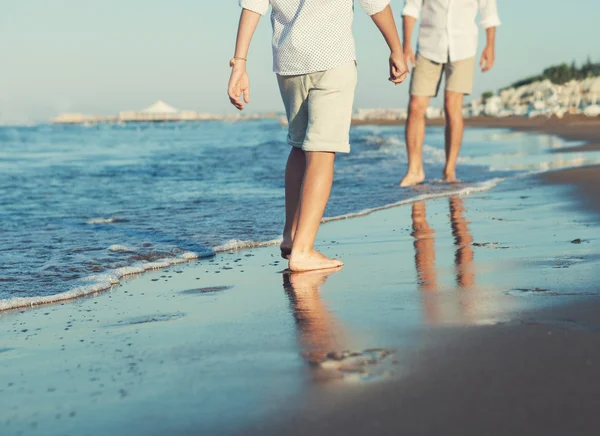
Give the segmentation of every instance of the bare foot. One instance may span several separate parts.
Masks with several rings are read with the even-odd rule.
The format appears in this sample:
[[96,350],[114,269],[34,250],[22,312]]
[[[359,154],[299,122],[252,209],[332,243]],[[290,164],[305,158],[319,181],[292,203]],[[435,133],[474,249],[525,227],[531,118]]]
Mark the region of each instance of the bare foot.
[[403,187],[408,187],[416,185],[422,183],[425,179],[425,175],[423,171],[415,172],[417,173],[408,172],[398,186]]
[[460,182],[459,178],[458,180],[455,172],[444,172],[443,176],[443,180],[448,183],[456,183]]
[[301,291],[319,291],[319,286],[325,283],[325,282],[330,275],[339,271],[344,267],[341,266],[336,268],[332,268],[325,270],[315,270],[303,272],[288,272],[286,273],[289,280],[289,287],[285,287],[297,293]]
[[281,256],[283,259],[287,259],[289,260],[291,254],[293,242],[293,240],[291,236],[284,236],[283,239],[282,243],[280,245]]
[[313,249],[311,252],[299,254],[297,253],[292,253],[289,259],[289,269],[294,272],[301,272],[337,268],[343,266],[343,262],[337,259],[330,259],[316,250]]

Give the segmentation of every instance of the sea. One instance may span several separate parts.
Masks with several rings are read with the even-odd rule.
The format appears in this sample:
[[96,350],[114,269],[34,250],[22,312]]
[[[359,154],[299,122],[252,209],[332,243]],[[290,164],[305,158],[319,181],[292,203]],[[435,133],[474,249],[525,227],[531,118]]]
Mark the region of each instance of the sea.
[[[0,126],[0,310],[8,310],[98,293],[119,284],[123,278],[183,262],[197,262],[222,252],[277,243],[283,225],[284,203],[284,168],[289,148],[286,142],[286,128],[275,119],[231,122],[211,121],[196,123],[65,125],[40,125],[21,127]],[[334,187],[326,213],[326,221],[354,218],[387,207],[397,207],[417,200],[496,189],[504,181],[555,169],[600,163],[600,156],[594,153],[560,153],[561,148],[577,145],[553,136],[514,132],[504,129],[467,128],[459,165],[460,184],[445,184],[439,179],[444,165],[444,129],[429,128],[423,152],[428,182],[411,189],[397,187],[407,165],[403,126],[355,126],[351,132],[352,154],[337,156]]]

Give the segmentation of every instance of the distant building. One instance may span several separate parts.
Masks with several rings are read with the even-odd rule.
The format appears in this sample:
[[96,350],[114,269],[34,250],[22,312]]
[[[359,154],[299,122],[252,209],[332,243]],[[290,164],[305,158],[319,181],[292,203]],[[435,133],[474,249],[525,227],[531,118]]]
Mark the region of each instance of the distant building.
[[141,111],[123,111],[119,113],[119,121],[124,122],[156,122],[179,121],[190,121],[198,119],[198,114],[193,111],[181,111],[173,107],[161,100],[158,101]]
[[62,124],[87,124],[105,122],[171,122],[194,121],[223,120],[227,121],[250,120],[275,117],[275,114],[268,114],[264,116],[256,114],[240,115],[242,114],[224,115],[219,115],[200,113],[188,110],[180,110],[168,104],[162,100],[159,100],[150,106],[140,111],[121,111],[118,116],[105,117],[99,116],[91,116],[77,113],[63,114],[51,119],[51,123]]

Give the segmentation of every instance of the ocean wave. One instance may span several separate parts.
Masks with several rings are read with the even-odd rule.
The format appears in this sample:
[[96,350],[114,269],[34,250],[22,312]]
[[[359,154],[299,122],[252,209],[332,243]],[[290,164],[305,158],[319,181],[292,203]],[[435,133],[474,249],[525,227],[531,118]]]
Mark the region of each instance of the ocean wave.
[[239,250],[244,249],[264,247],[277,245],[282,242],[282,238],[266,241],[247,241],[234,239],[226,242],[212,249],[216,254],[220,253]]
[[112,217],[110,218],[94,218],[87,221],[86,224],[89,225],[108,224],[115,223],[126,222],[126,220],[118,218]]
[[108,250],[114,252],[132,252],[137,251],[133,248],[117,244],[116,244],[109,246]]
[[[102,274],[92,275],[81,280],[82,284],[68,291],[56,294],[46,296],[26,297],[17,297],[0,300],[0,312],[4,311],[36,307],[42,305],[56,303],[75,299],[85,297],[93,296],[106,291],[120,284],[122,279],[149,271],[156,270],[191,261],[201,258],[199,254],[192,252],[187,252],[177,257],[167,258],[152,262],[145,262],[125,267],[115,269]],[[210,257],[213,255],[207,255],[203,257]]]

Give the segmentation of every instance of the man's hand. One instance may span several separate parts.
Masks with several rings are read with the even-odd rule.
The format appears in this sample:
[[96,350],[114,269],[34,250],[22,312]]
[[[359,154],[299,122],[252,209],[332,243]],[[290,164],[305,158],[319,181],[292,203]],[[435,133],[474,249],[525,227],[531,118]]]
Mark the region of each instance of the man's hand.
[[409,72],[411,71],[411,65],[413,69],[416,65],[416,60],[414,52],[411,47],[411,46],[405,44],[404,49],[404,56],[407,67],[409,68]]
[[[232,70],[228,88],[228,94],[231,103],[240,111],[244,109],[244,101],[246,104],[250,103],[250,88],[249,77],[246,71],[245,61],[243,61],[235,64]],[[242,93],[243,95],[243,102],[242,99]]]
[[495,50],[493,46],[488,45],[484,50],[480,61],[480,65],[482,72],[486,72],[492,69],[495,61]]
[[389,59],[390,67],[390,76],[389,80],[396,85],[397,85],[405,81],[409,72],[409,69],[406,64],[405,57],[403,53],[396,53],[392,52]]

